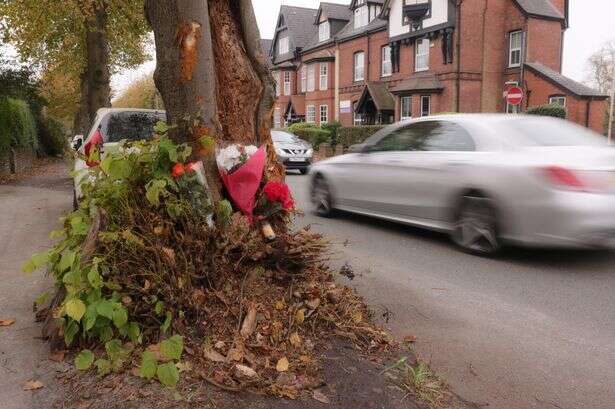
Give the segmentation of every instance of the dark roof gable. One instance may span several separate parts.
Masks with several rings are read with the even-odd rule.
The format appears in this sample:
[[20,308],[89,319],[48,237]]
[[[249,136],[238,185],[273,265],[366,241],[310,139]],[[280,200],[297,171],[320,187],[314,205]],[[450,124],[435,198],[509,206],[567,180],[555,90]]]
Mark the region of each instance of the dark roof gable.
[[565,21],[565,16],[554,6],[550,0],[514,0],[516,4],[520,7],[522,11],[532,16],[540,17]]
[[293,44],[295,48],[303,48],[312,37],[316,29],[313,23],[318,11],[317,9],[313,9],[293,6],[281,5],[280,14],[284,16],[284,20]]
[[315,24],[318,24],[320,19],[321,15],[324,15],[326,19],[331,19],[335,20],[348,21],[352,18],[352,13],[348,5],[335,3],[321,2],[318,11],[315,21]]

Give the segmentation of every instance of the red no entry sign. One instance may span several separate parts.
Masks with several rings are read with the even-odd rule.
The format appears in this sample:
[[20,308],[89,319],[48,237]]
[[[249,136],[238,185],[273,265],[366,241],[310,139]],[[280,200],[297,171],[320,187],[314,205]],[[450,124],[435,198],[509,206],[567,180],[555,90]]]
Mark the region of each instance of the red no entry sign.
[[507,102],[511,105],[520,105],[523,100],[524,94],[523,90],[521,88],[517,87],[512,87],[508,90],[507,97]]

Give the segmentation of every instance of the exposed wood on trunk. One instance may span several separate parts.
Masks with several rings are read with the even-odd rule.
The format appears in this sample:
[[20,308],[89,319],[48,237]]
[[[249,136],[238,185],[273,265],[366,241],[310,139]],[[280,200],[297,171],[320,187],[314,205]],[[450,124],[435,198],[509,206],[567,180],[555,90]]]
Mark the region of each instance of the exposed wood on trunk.
[[96,6],[93,16],[87,20],[85,30],[86,64],[80,80],[80,106],[74,122],[74,131],[78,134],[87,134],[99,108],[110,106],[110,80],[108,39],[106,30],[108,15],[103,3]]
[[[51,349],[54,350],[63,349],[64,338],[63,337],[63,326],[59,324],[57,319],[54,318],[54,310],[60,306],[66,297],[66,286],[61,286],[56,293],[49,306],[37,314],[37,319],[44,322],[42,330],[42,337],[49,340]],[[104,211],[98,210],[93,219],[89,230],[80,252],[80,260],[82,265],[87,265],[91,262],[95,252],[98,241],[99,232],[104,231],[107,225],[107,217]]]
[[[145,0],[146,15],[155,35],[157,59],[157,66],[154,78],[165,104],[169,122],[177,126],[170,135],[175,141],[189,143],[199,157],[205,160],[206,175],[215,201],[221,196],[221,183],[218,176],[213,153],[203,151],[198,142],[201,133],[192,131],[192,123],[185,123],[183,119],[199,117],[219,145],[234,142],[259,145],[267,144],[268,154],[267,178],[283,179],[283,170],[277,163],[270,136],[270,127],[273,109],[273,81],[266,67],[251,1],[215,0],[204,1],[192,0]],[[200,31],[197,37],[195,54],[187,53],[185,40],[190,31],[185,29],[197,25]],[[193,60],[186,55],[196,56],[196,67],[185,66]],[[186,72],[191,73],[191,79],[187,78]]]

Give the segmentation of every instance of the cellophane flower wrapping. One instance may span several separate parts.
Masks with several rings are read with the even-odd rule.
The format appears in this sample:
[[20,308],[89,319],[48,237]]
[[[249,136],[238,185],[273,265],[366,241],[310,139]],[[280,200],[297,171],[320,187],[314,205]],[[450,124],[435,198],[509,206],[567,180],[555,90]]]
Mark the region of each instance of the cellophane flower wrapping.
[[262,180],[266,161],[266,148],[262,147],[258,148],[252,145],[233,144],[217,150],[216,157],[219,172],[224,185],[229,195],[236,207],[252,221],[256,198],[256,196]]

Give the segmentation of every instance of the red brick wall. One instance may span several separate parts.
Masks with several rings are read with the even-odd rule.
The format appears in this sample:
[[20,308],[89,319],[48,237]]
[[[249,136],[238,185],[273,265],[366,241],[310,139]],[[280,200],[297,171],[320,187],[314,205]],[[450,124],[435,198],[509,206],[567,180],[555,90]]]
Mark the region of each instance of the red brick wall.
[[589,119],[589,128],[599,133],[604,133],[604,125],[607,101],[605,100],[590,102],[590,109],[589,118],[587,116],[588,100],[576,97],[563,89],[535,74],[530,70],[526,70],[525,80],[528,96],[526,99],[525,109],[549,103],[550,96],[559,95],[566,95],[566,101],[567,119],[585,127]]
[[527,42],[527,61],[532,62],[538,61],[550,68],[556,71],[561,72],[562,32],[562,24],[558,21],[541,20],[534,18],[528,19]]

